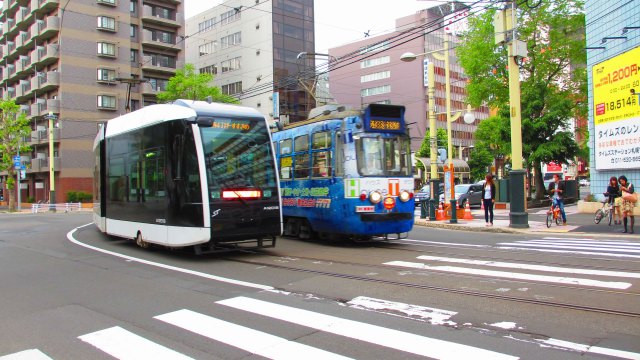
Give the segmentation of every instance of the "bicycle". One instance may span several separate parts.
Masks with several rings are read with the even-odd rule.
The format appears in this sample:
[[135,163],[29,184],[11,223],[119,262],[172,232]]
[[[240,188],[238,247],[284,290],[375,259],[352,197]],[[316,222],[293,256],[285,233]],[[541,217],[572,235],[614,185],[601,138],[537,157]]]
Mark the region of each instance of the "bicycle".
[[546,225],[549,229],[554,221],[557,225],[561,225],[562,221],[560,212],[560,208],[557,206],[555,206],[553,200],[551,200],[551,202],[549,210],[547,211],[546,224]]
[[614,209],[612,209],[610,202],[609,204],[609,199],[605,199],[604,201],[603,199],[603,204],[602,208],[597,210],[595,213],[594,218],[594,223],[599,224],[603,218],[608,218],[608,225],[611,226],[613,217]]

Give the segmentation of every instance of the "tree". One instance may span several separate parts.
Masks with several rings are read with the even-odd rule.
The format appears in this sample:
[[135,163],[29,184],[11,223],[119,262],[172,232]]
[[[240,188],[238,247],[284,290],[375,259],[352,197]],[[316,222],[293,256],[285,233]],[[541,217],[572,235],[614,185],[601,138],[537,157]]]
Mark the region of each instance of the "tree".
[[176,70],[176,75],[170,78],[165,91],[158,93],[157,98],[159,102],[168,102],[179,99],[204,100],[210,96],[214,102],[238,104],[240,102],[232,96],[223,94],[220,88],[208,85],[213,81],[213,75],[206,73],[196,73],[195,68],[193,64],[186,64],[184,68]]
[[13,157],[19,152],[23,153],[30,150],[30,146],[21,139],[30,134],[30,129],[29,121],[24,113],[20,112],[20,107],[12,100],[0,100],[0,171],[8,171],[8,177],[6,183],[8,192],[9,206],[9,211],[12,212],[16,210],[16,202],[15,183],[16,171],[14,167]]
[[[584,67],[586,63],[583,4],[580,0],[557,1],[541,0],[537,6],[530,8],[526,6],[517,9],[517,37],[527,43],[528,56],[520,66],[523,157],[528,169],[535,169],[537,198],[541,198],[544,192],[541,168],[541,163],[552,161],[566,163],[577,155],[578,147],[570,130],[569,122],[572,118],[586,114],[586,71]],[[477,139],[488,144],[492,143],[494,135],[498,133],[504,149],[510,149],[509,102],[507,51],[505,46],[494,44],[493,16],[496,10],[490,10],[469,19],[469,30],[456,50],[459,62],[469,79],[467,86],[468,100],[473,107],[484,103],[497,110],[499,120],[495,121],[493,131],[483,134],[476,134]]]
[[[424,139],[418,152],[415,153],[416,157],[430,158],[430,141],[429,136],[425,135]],[[437,145],[438,148],[442,147],[446,148],[448,143],[447,144],[448,139],[446,130],[442,129],[437,129],[436,133]],[[425,171],[423,163],[422,162],[417,162],[417,167]]]

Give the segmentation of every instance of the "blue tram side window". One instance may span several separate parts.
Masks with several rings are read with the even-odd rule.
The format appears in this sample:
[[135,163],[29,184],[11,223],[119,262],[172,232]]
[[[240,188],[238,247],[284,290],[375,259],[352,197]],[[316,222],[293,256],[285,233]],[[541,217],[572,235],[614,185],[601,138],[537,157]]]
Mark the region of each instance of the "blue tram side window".
[[312,144],[313,154],[312,165],[313,163],[312,172],[312,177],[317,178],[324,178],[332,176],[332,163],[330,147],[331,147],[331,133],[327,131],[323,132],[319,132],[312,135]]
[[309,144],[308,135],[304,135],[294,138],[294,149],[295,153],[294,166],[294,179],[302,179],[309,178],[310,172]]
[[293,176],[293,157],[291,156],[292,150],[292,140],[290,139],[280,140],[280,161],[279,165],[280,171],[280,178],[283,180],[291,180]]

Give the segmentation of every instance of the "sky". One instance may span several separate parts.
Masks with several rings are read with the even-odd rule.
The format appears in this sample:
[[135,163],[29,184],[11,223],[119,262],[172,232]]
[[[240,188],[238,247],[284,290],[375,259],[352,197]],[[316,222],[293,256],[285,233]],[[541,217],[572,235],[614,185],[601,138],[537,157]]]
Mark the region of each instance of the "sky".
[[[433,6],[444,1],[398,0],[393,1],[385,0],[315,0],[315,35],[316,53],[327,53],[328,49],[358,40],[363,39],[366,31],[372,37],[393,31],[395,27],[395,19],[410,15],[418,11]],[[223,2],[216,0],[184,0],[185,17],[189,18],[215,6]]]

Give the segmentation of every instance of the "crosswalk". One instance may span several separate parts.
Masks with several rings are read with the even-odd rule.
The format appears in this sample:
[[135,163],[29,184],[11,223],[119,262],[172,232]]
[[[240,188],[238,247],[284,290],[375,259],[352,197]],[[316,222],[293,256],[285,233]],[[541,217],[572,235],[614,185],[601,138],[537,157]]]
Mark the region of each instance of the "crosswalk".
[[[151,359],[184,360],[200,358],[191,354],[184,354],[162,343],[167,333],[176,334],[179,338],[193,336],[208,340],[213,350],[223,344],[248,353],[234,358],[256,355],[270,359],[334,359],[371,358],[371,353],[365,351],[371,346],[382,347],[398,353],[396,358],[405,358],[407,354],[433,359],[473,359],[512,360],[519,359],[519,355],[508,353],[507,347],[493,339],[478,347],[478,341],[469,340],[473,345],[460,343],[365,322],[305,309],[301,307],[281,304],[276,301],[239,296],[218,301],[212,305],[211,314],[189,309],[180,309],[154,316],[152,321],[156,321],[158,326],[168,326],[171,331],[163,331],[163,335],[154,335],[152,340],[137,333],[140,329],[121,324],[116,325],[78,336],[79,342],[70,337],[68,346],[85,346],[82,351],[85,355],[87,350],[99,352],[117,359]],[[432,325],[456,325],[451,319],[457,312],[358,296],[345,304],[354,311],[368,310],[383,314],[397,315],[403,313],[412,320],[423,319]],[[572,343],[556,339],[530,341],[540,351],[566,351],[583,354],[589,352],[608,355],[624,359],[640,359],[640,354],[624,351]],[[253,320],[264,319],[291,326],[298,326],[308,329],[303,336],[281,336],[252,328],[255,324],[238,324],[220,318],[212,313],[237,311]],[[28,349],[0,356],[0,360],[52,360],[56,358],[39,349]],[[315,334],[338,337],[353,342],[348,354],[342,353],[346,346],[331,346],[335,341],[321,341],[325,348],[311,346],[303,339]],[[501,341],[514,341],[508,335]],[[176,345],[174,340],[166,340],[168,344]],[[68,354],[61,358],[74,358]]]
[[542,252],[565,254],[569,254],[590,255],[606,257],[626,259],[640,259],[640,242],[634,241],[605,239],[597,240],[586,238],[554,237],[545,237],[541,239],[536,239],[506,242],[497,243],[497,247],[501,249],[516,250],[524,250]]

